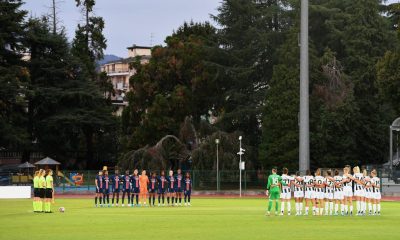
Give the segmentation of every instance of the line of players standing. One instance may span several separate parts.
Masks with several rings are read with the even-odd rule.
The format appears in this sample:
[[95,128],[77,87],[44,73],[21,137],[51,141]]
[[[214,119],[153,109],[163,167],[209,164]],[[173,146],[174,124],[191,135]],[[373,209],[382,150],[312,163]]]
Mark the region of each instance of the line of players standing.
[[303,200],[305,200],[305,215],[309,215],[309,208],[311,205],[313,215],[353,215],[353,198],[356,202],[357,216],[364,215],[380,215],[381,207],[380,203],[381,195],[380,189],[381,187],[380,180],[377,176],[377,172],[374,168],[368,175],[365,169],[361,174],[359,166],[353,167],[353,176],[351,173],[351,167],[347,164],[343,170],[343,175],[339,175],[338,169],[333,172],[330,170],[325,171],[325,176],[322,176],[322,172],[319,168],[315,172],[315,176],[312,176],[310,171],[308,170],[305,176],[299,176],[299,172],[294,176],[288,176],[288,169],[283,169],[282,180],[285,184],[282,184],[281,195],[281,211],[280,215],[284,215],[285,207],[286,202],[288,216],[291,208],[290,202],[293,188],[293,194],[295,201],[296,215],[302,215],[303,205]]
[[[141,175],[138,174],[138,170],[136,168],[131,176],[129,170],[126,170],[124,175],[120,175],[118,170],[115,170],[115,174],[111,176],[108,175],[108,171],[100,171],[95,180],[96,189],[95,202],[96,207],[115,206],[119,206],[120,192],[122,192],[122,207],[125,207],[125,197],[127,200],[127,206],[131,207],[138,206],[147,206],[155,206],[156,194],[158,198],[158,206],[178,206],[182,206],[182,194],[184,197],[184,206],[191,206],[191,198],[192,182],[189,171],[184,175],[182,174],[181,169],[178,169],[176,176],[171,169],[168,176],[165,176],[165,171],[161,171],[159,177],[155,171],[151,173],[150,178],[146,176],[146,172],[144,169]],[[110,193],[112,193],[112,197],[111,206],[110,204]],[[149,205],[146,204],[147,196],[149,201]]]

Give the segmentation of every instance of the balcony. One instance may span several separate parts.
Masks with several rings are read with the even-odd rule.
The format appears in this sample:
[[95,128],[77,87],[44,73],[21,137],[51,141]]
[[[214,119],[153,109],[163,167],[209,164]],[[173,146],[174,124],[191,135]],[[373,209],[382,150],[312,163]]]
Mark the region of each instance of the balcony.
[[121,82],[120,83],[114,84],[114,89],[124,91],[128,90],[129,87],[128,84],[125,84]]
[[130,69],[127,67],[123,67],[119,68],[105,68],[105,72],[108,74],[121,73],[129,73]]

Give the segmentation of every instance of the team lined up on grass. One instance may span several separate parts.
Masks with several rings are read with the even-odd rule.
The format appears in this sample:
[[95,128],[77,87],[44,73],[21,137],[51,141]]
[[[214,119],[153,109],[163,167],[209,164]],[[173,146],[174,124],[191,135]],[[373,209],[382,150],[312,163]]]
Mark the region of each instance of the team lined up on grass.
[[33,210],[36,213],[43,212],[47,213],[51,213],[51,204],[54,203],[54,191],[53,178],[52,176],[54,172],[50,169],[45,170],[41,169],[36,171],[34,175],[33,183],[34,187]]
[[[183,176],[181,171],[179,168],[176,175],[174,175],[172,170],[169,171],[169,175],[165,177],[165,172],[161,171],[160,176],[157,176],[156,172],[152,172],[149,179],[146,173],[146,169],[142,171],[141,175],[138,175],[138,171],[136,168],[131,176],[128,169],[124,175],[120,175],[118,170],[115,170],[115,174],[113,176],[109,176],[107,171],[100,171],[95,180],[96,189],[95,202],[96,207],[100,206],[101,207],[119,206],[120,192],[122,192],[122,207],[125,207],[125,199],[127,199],[127,206],[131,207],[138,206],[150,206],[155,206],[156,202],[156,194],[158,197],[158,206],[165,206],[165,196],[167,206],[182,206],[182,193],[184,196],[184,206],[190,206],[192,185],[189,171]],[[110,205],[110,193],[112,193],[112,200]],[[149,205],[146,202],[148,196]]]
[[316,169],[314,177],[308,169],[305,176],[300,176],[298,172],[293,176],[288,176],[288,169],[284,167],[282,176],[277,175],[277,168],[272,169],[272,174],[269,176],[268,181],[266,194],[269,195],[269,203],[266,215],[269,215],[274,201],[275,203],[275,215],[277,215],[279,206],[278,203],[279,197],[282,201],[280,215],[284,215],[286,204],[287,210],[287,214],[291,215],[291,203],[292,193],[295,200],[296,217],[303,214],[303,199],[305,202],[304,215],[309,215],[309,209],[312,208],[312,215],[353,215],[353,198],[356,202],[357,216],[367,215],[380,215],[381,206],[380,204],[381,194],[380,189],[381,185],[375,169],[368,175],[365,169],[361,174],[359,166],[353,167],[353,176],[351,173],[351,168],[348,164],[343,170],[343,175],[339,175],[339,170],[333,171],[327,170],[323,177],[321,169]]

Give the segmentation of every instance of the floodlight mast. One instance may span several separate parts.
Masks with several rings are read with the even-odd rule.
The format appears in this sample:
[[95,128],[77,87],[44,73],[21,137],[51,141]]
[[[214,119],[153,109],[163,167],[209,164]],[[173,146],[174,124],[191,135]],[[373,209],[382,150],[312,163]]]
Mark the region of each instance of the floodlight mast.
[[300,108],[299,145],[299,170],[303,175],[307,169],[308,170],[310,166],[309,136],[309,57],[308,36],[309,34],[308,29],[309,25],[308,20],[308,9],[309,5],[308,0],[301,0],[301,18],[300,41]]

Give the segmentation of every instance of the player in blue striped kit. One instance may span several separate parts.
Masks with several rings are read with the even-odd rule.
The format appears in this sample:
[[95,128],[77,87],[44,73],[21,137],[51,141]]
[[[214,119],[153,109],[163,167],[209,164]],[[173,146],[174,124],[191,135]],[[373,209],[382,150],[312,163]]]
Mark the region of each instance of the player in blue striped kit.
[[166,188],[168,184],[167,178],[165,176],[165,171],[163,170],[162,169],[160,177],[158,179],[158,206],[162,205],[161,204],[161,197],[162,199],[162,204],[164,207],[165,203],[165,194]]
[[192,181],[190,177],[190,173],[188,171],[185,176],[184,182],[184,205],[187,206],[191,206],[191,197],[192,185]]
[[175,205],[178,205],[178,198],[179,200],[179,205],[182,206],[182,196],[183,188],[182,184],[184,179],[182,178],[184,178],[181,172],[181,169],[178,169],[177,172],[177,174],[175,178],[175,190],[176,196],[175,201]]
[[131,191],[131,198],[130,207],[135,206],[134,201],[136,196],[136,206],[139,206],[139,201],[140,185],[138,171],[138,169],[135,169],[133,174],[131,177],[131,182],[132,186]]
[[101,171],[99,171],[99,172],[95,179],[96,192],[95,199],[95,204],[96,208],[98,206],[97,201],[98,199],[99,201],[100,208],[102,205],[102,200],[103,186],[102,176],[103,172]]
[[111,177],[112,187],[112,194],[113,192],[112,201],[112,206],[114,206],[114,201],[116,204],[115,206],[118,206],[119,202],[119,196],[121,185],[121,177],[118,170],[115,170],[115,174]]
[[122,192],[123,190],[122,199],[122,207],[124,207],[125,194],[127,197],[128,202],[127,205],[131,204],[130,203],[130,199],[131,183],[131,175],[129,174],[129,170],[126,170],[125,175],[122,176]]
[[169,176],[167,178],[168,183],[167,190],[167,203],[169,206],[170,202],[170,197],[171,199],[171,206],[174,206],[175,194],[175,182],[176,180],[173,174],[173,172],[171,169],[169,172]]
[[107,201],[107,204],[109,208],[110,206],[109,198],[110,186],[110,177],[108,175],[108,171],[105,171],[104,174],[102,181],[103,181],[103,205],[105,206]]
[[148,189],[149,195],[149,206],[155,206],[155,195],[157,191],[158,187],[158,180],[155,172],[153,172],[149,181]]

